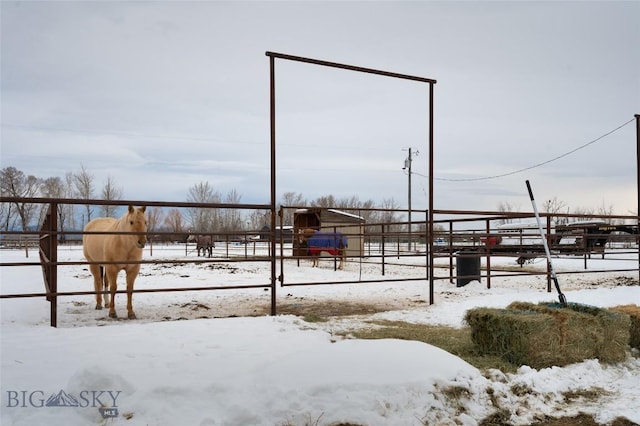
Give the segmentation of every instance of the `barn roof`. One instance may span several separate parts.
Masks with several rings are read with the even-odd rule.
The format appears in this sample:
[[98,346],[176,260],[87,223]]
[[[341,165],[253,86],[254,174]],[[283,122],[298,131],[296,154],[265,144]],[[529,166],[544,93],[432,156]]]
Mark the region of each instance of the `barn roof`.
[[364,221],[363,217],[350,213],[335,209],[327,208],[323,208],[317,207],[319,208],[311,208],[297,209],[294,214],[300,214],[312,212],[319,212],[322,214],[323,211],[325,211],[335,215],[340,216],[354,220],[360,221]]

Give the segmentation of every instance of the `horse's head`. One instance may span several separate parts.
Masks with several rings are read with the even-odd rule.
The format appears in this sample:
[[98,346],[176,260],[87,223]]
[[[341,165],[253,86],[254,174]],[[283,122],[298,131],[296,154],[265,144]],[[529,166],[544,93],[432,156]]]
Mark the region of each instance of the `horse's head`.
[[299,229],[298,233],[299,241],[300,244],[304,244],[307,240],[309,238],[314,235],[316,231],[313,229],[307,228],[305,229]]
[[147,223],[145,215],[146,206],[135,208],[131,204],[128,208],[128,212],[124,220],[124,226],[127,230],[127,232],[133,232],[137,234],[130,236],[136,239],[136,244],[138,248],[144,248],[146,243]]

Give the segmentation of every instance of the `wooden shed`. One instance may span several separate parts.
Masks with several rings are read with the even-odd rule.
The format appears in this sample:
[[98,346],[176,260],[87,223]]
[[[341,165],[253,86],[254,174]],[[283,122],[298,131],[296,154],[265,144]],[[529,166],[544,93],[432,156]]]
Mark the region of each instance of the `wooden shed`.
[[[293,218],[293,234],[297,236],[300,230],[309,228],[329,232],[339,231],[346,236],[348,240],[346,255],[348,257],[358,257],[363,255],[364,251],[364,229],[365,221],[362,217],[335,209],[323,208],[307,208],[295,210]],[[305,248],[301,248],[298,238],[294,238],[293,243],[293,256],[302,256],[306,255]]]

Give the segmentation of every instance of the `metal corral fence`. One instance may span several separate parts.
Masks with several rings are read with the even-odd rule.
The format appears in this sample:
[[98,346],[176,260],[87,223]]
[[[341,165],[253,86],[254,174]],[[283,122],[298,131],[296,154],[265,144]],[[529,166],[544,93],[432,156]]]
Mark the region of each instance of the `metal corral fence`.
[[[0,299],[34,297],[45,297],[50,304],[51,325],[55,327],[57,323],[57,298],[78,295],[94,295],[95,291],[58,291],[58,266],[89,265],[87,261],[76,262],[68,261],[58,261],[57,248],[61,239],[69,239],[76,240],[84,234],[82,231],[61,229],[58,218],[62,205],[118,206],[129,205],[151,207],[194,209],[238,209],[264,211],[270,209],[270,205],[254,204],[240,204],[132,201],[122,200],[114,201],[77,199],[31,198],[0,197],[1,203],[24,203],[35,204],[46,210],[40,229],[36,231],[1,231],[0,235],[3,239],[31,241],[37,239],[39,243],[39,262],[1,262],[0,267],[15,267],[40,265],[43,271],[44,293],[1,294]],[[271,313],[275,315],[275,250],[269,249],[268,255],[251,254],[247,251],[245,256],[229,256],[223,259],[217,258],[199,258],[192,260],[180,260],[184,263],[240,262],[245,261],[271,263],[271,276],[266,278],[263,283],[231,286],[207,285],[203,286],[142,289],[134,289],[133,293],[202,291],[230,289],[262,288],[271,289],[272,297]],[[244,230],[240,231],[235,230],[231,232],[215,232],[228,244],[243,236],[254,235],[259,231]],[[174,232],[158,232],[150,231],[147,236],[152,250],[154,237],[175,236]],[[163,260],[143,259],[142,261],[126,263],[147,264],[175,263],[175,260]],[[192,230],[193,234],[204,234],[206,231]],[[185,255],[188,251],[188,243],[185,236]],[[118,290],[117,294],[126,293],[126,290]]]
[[[416,262],[403,262],[403,258],[423,257],[424,277],[401,277],[357,282],[428,280],[431,284],[434,280],[448,280],[452,283],[472,279],[486,279],[487,288],[491,288],[492,278],[526,275],[547,275],[548,291],[551,291],[551,275],[548,263],[546,272],[533,272],[522,267],[537,258],[546,257],[540,231],[533,212],[503,212],[456,210],[434,210],[434,234],[431,242],[427,237],[428,212],[412,210],[412,215],[418,219],[409,223],[404,219],[409,211],[398,209],[358,208],[333,211],[355,219],[340,221],[331,216],[325,224],[319,208],[301,206],[281,208],[279,216],[294,216],[292,231],[293,235],[308,226],[343,233],[355,240],[360,252],[349,255],[361,264],[374,264],[379,266],[381,275],[385,276],[385,268],[390,265],[416,266]],[[563,273],[623,272],[640,271],[638,217],[627,215],[607,215],[553,214],[541,213],[543,232],[553,255],[584,259],[584,270]],[[627,269],[587,270],[587,261],[596,255],[604,259],[617,255],[632,255]],[[519,269],[492,265],[491,258],[512,257]],[[464,263],[479,263],[480,258],[484,260],[483,274],[478,267],[468,276]],[[297,223],[295,214],[311,214],[320,217],[316,221]],[[302,285],[315,283],[290,283],[280,277],[282,285]],[[430,263],[438,272],[429,277]],[[297,258],[294,239],[293,257]],[[435,303],[431,294],[430,303]],[[374,221],[366,220],[373,217]]]
[[[309,258],[305,248],[300,245],[299,236],[306,228],[326,232],[343,234],[347,239],[346,257],[360,265],[377,265],[383,278],[350,280],[323,282],[314,281],[298,282],[286,280],[284,272],[278,277],[282,286],[296,286],[322,284],[361,284],[379,282],[393,282],[424,281],[428,279],[426,256],[426,211],[413,211],[418,216],[418,220],[409,225],[406,220],[400,220],[409,210],[374,208],[335,208],[300,206],[280,206],[279,217],[282,229],[288,229],[292,236],[292,249],[291,256],[286,256],[282,250],[279,255],[281,270],[285,271],[285,258],[296,259],[299,266],[301,260]],[[386,270],[389,265],[402,265],[402,257],[420,257],[423,261],[407,263],[403,266],[420,267],[424,270],[420,277],[413,274],[388,276]],[[338,259],[333,257],[334,269],[337,269]],[[284,223],[293,223],[285,226]]]
[[[38,231],[0,231],[3,248],[30,250],[38,240],[38,261],[1,262],[0,267],[41,266],[43,271],[43,293],[0,294],[0,299],[36,297],[45,297],[50,303],[51,326],[57,326],[57,298],[78,295],[94,295],[94,291],[58,291],[58,266],[89,265],[87,261],[58,261],[57,249],[59,242],[76,243],[81,239],[82,231],[61,229],[57,215],[63,205],[121,206],[126,205],[168,208],[217,210],[224,209],[239,209],[258,212],[264,216],[264,226],[259,229],[239,229],[217,230],[191,229],[190,233],[148,230],[148,240],[151,257],[135,263],[146,264],[173,264],[176,260],[153,259],[153,241],[170,241],[184,245],[185,257],[180,263],[264,262],[270,264],[269,273],[263,280],[242,285],[222,285],[213,281],[200,286],[134,289],[133,293],[201,291],[260,288],[271,291],[271,315],[277,314],[276,294],[278,282],[280,287],[331,284],[356,284],[422,281],[429,284],[429,303],[434,304],[433,285],[436,280],[464,283],[470,280],[485,280],[488,289],[493,279],[523,275],[547,275],[547,291],[552,291],[549,264],[546,272],[533,272],[526,268],[504,268],[491,263],[497,257],[513,257],[521,267],[532,259],[544,256],[539,230],[532,226],[534,213],[516,213],[444,210],[434,211],[433,239],[428,238],[428,211],[412,211],[413,222],[407,223],[408,210],[354,208],[336,209],[302,206],[281,206],[277,213],[278,219],[276,229],[270,229],[269,205],[255,204],[226,204],[33,198],[29,199],[1,197],[0,203],[36,203],[48,211]],[[545,225],[543,231],[554,256],[580,256],[584,258],[584,270],[562,273],[578,273],[640,271],[637,216],[617,216],[542,214]],[[300,243],[300,233],[308,228],[347,235],[349,249],[346,253],[350,263],[378,269],[381,278],[320,281],[295,281],[288,278],[286,268],[297,267],[310,258]],[[634,259],[626,269],[587,270],[587,262],[593,255],[609,258],[612,254],[633,254]],[[198,256],[190,260],[187,255],[195,253],[195,242],[189,242],[189,235],[210,235],[217,246],[217,257]],[[322,261],[332,261],[336,270],[339,260],[334,256]],[[397,273],[403,266],[412,273]],[[390,265],[394,266],[394,274],[386,274]],[[484,259],[484,267],[480,270],[480,259]]]
[[[546,271],[535,273],[522,267],[536,258],[546,258],[542,239],[544,235],[553,257],[583,258],[583,270],[567,271],[558,274],[594,273],[603,272],[640,272],[640,251],[638,225],[638,216],[622,215],[583,215],[552,213],[541,213],[541,223],[539,227],[533,213],[523,212],[504,212],[441,210],[434,213],[434,248],[430,256],[436,264],[445,264],[451,273],[446,277],[440,276],[433,279],[447,279],[453,283],[455,279],[463,282],[469,279],[486,279],[487,288],[491,288],[492,278],[526,275],[547,275],[547,291],[552,291],[550,265],[546,261]],[[594,256],[619,260],[627,255],[629,267],[614,269],[587,269],[588,261]],[[521,270],[510,268],[506,271],[499,267],[492,266],[492,258],[507,257],[513,258]],[[476,267],[460,268],[461,264],[479,265],[479,259],[484,259],[484,274]],[[460,272],[471,271],[470,277]],[[454,274],[454,262],[457,267]]]

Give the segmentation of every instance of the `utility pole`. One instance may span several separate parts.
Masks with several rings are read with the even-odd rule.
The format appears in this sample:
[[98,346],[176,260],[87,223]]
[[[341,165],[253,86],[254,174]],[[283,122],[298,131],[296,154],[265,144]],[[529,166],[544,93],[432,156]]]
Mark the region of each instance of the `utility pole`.
[[[411,196],[412,192],[411,187],[411,177],[412,173],[411,169],[412,165],[412,149],[410,146],[408,149],[408,156],[405,160],[403,170],[407,170],[408,180],[408,250],[411,251],[412,233],[412,207]],[[415,155],[417,156],[419,152],[416,150]]]

